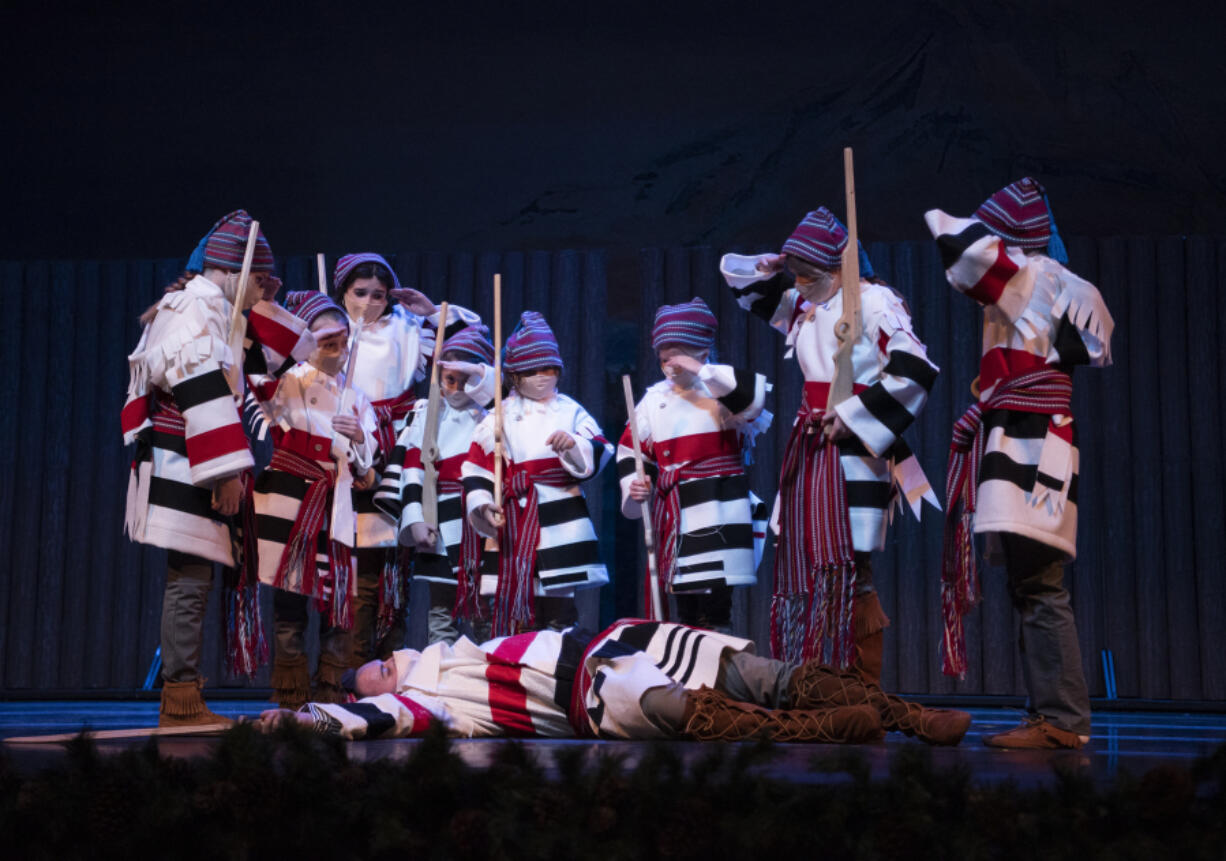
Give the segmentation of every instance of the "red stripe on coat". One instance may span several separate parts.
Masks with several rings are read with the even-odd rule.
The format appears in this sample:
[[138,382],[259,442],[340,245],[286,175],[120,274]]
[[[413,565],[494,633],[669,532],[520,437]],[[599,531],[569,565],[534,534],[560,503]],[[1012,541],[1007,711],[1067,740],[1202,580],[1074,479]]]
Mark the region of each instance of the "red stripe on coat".
[[131,400],[125,404],[121,412],[121,427],[124,434],[130,433],[143,425],[150,417],[149,396],[142,396]]
[[527,693],[520,680],[523,668],[520,662],[536,635],[532,633],[508,637],[486,658],[490,662],[486,669],[486,677],[489,684],[489,704],[492,720],[509,732],[533,734],[535,730],[527,708]]
[[409,698],[398,694],[394,694],[397,700],[411,713],[413,721],[410,731],[410,735],[424,735],[431,725],[434,719],[432,714],[423,706]]
[[980,392],[987,392],[1001,380],[1048,368],[1048,363],[1044,357],[1022,350],[1003,347],[998,347],[990,350],[981,357],[979,381]]
[[1008,281],[1019,271],[1019,267],[1007,255],[1005,246],[1002,241],[997,247],[997,258],[976,284],[966,291],[967,295],[984,305],[996,305]]
[[260,343],[281,356],[290,357],[302,334],[253,309],[249,316],[248,325]]
[[187,436],[185,440],[189,462],[194,467],[235,452],[248,450],[248,442],[241,425],[237,422],[205,432]]
[[742,451],[736,430],[725,430],[694,434],[656,441],[657,462],[661,467],[665,467],[720,456],[739,456]]

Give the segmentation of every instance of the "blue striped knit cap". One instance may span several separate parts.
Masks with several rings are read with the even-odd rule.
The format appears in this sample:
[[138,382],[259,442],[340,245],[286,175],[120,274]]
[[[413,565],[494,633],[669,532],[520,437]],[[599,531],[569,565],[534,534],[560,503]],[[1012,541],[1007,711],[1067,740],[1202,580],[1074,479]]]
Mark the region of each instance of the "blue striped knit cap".
[[1051,216],[1047,205],[1043,186],[1031,177],[1025,177],[994,193],[974,212],[974,217],[983,222],[992,233],[1002,238],[1006,243],[1025,249],[1046,249],[1052,237]]
[[[335,292],[339,295],[347,277],[359,266],[365,263],[376,263],[385,267],[391,275],[392,281],[392,289],[402,289],[395,271],[385,258],[377,253],[366,252],[346,255],[338,260],[335,267],[333,283]],[[389,307],[393,303],[389,302]]]
[[847,231],[839,220],[825,207],[820,207],[806,215],[783,245],[780,253],[792,255],[821,268],[828,270],[841,266],[841,254],[848,241]]
[[329,312],[336,314],[348,324],[348,314],[333,300],[324,294],[317,291],[292,291],[285,297],[285,306],[289,311],[305,321],[309,326],[322,314]]
[[494,361],[494,349],[488,338],[488,330],[483,324],[466,326],[444,342],[443,349],[444,354],[451,352],[461,354],[474,361],[492,365]]
[[520,373],[551,366],[564,367],[556,338],[542,314],[535,311],[524,311],[516,328],[507,339],[504,351],[503,367],[507,372]]
[[[200,273],[208,265],[232,271],[241,271],[248,236],[253,220],[246,211],[241,209],[227,214],[217,221],[200,241],[188,260],[186,269]],[[262,228],[258,235],[251,271],[256,272],[272,272],[275,267],[275,261]]]
[[[808,213],[783,246],[781,253],[790,254],[826,270],[838,268],[842,265],[842,252],[846,247],[848,235],[845,225],[824,206]],[[857,241],[860,275],[862,279],[874,278],[875,272],[861,242]]]
[[653,349],[658,350],[665,344],[682,344],[702,350],[708,349],[713,345],[718,325],[718,320],[701,298],[695,297],[688,303],[661,306],[656,313],[652,335]]

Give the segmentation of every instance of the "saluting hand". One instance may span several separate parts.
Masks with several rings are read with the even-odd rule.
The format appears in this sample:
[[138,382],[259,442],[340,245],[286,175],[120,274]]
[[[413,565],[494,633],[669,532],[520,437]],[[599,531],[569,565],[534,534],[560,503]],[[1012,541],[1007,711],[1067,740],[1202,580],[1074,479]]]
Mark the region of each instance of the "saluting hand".
[[421,316],[430,316],[437,312],[437,308],[433,302],[421,292],[412,288],[399,288],[390,291],[390,296],[407,307],[412,312]]

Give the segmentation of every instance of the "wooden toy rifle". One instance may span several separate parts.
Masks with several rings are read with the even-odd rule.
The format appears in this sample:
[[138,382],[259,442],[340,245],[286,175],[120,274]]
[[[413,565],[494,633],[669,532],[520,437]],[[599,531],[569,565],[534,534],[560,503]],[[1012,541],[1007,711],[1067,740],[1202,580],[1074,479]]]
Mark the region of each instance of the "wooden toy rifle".
[[439,456],[438,439],[441,405],[440,369],[439,364],[443,349],[448,317],[448,304],[445,300],[440,306],[439,321],[434,350],[421,452],[424,477],[422,492],[423,521],[436,531],[436,554],[445,555],[439,530],[438,505],[438,468],[437,463]]
[[853,157],[852,149],[848,147],[843,150],[844,159],[847,241],[841,268],[842,315],[835,325],[835,333],[840,345],[834,355],[834,372],[829,391],[826,409],[827,416],[839,404],[853,395],[854,373],[852,354],[855,345],[862,333],[862,322],[858,236],[855,200]]

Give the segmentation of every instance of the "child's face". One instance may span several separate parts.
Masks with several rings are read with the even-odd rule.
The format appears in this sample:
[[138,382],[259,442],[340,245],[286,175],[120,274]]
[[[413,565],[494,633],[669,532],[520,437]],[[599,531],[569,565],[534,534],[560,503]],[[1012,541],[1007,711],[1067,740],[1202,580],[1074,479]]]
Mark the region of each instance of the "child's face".
[[341,320],[336,313],[325,313],[317,317],[309,326],[310,330],[316,334],[330,330],[340,330],[328,336],[317,340],[316,348],[307,359],[310,364],[320,370],[335,375],[342,367],[348,356],[348,336],[347,321]]
[[351,283],[343,297],[344,307],[353,321],[364,320],[368,322],[377,320],[388,305],[388,289],[376,278],[358,278]]
[[815,303],[823,303],[829,300],[837,290],[839,285],[838,273],[824,270],[788,254],[785,259],[785,267],[793,276],[796,288],[805,300]]
[[548,367],[544,368],[534,369],[516,376],[515,384],[516,391],[523,397],[533,400],[541,400],[549,397],[556,393],[560,370],[556,367]]
[[[444,396],[462,392],[468,380],[469,375],[451,368],[441,368],[440,377],[440,385]],[[442,361],[465,361],[464,357],[448,351],[441,356]]]

